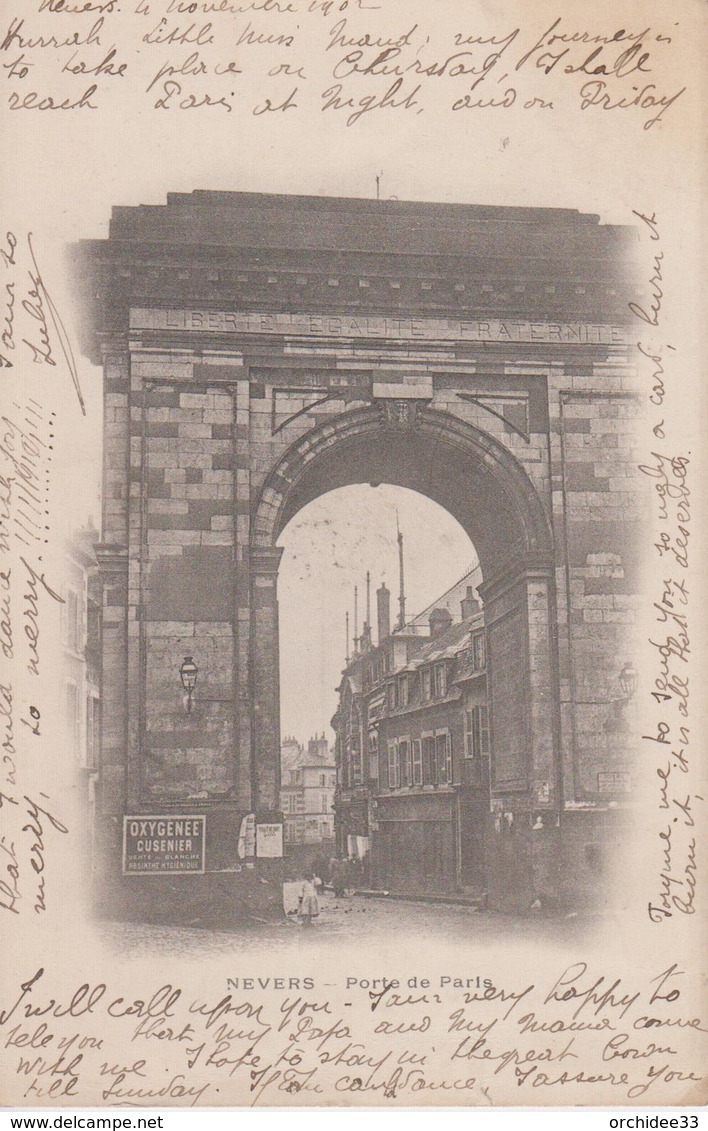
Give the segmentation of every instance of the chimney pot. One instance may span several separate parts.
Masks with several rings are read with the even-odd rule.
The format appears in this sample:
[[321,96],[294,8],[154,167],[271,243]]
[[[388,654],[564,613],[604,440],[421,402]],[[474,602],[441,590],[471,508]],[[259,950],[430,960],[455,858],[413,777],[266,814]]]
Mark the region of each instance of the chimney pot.
[[381,644],[383,640],[389,636],[391,631],[390,620],[390,592],[384,582],[377,591],[377,613],[378,643]]
[[466,591],[466,595],[461,602],[461,611],[462,619],[464,620],[474,615],[480,611],[481,605],[474,595],[474,591],[472,586],[468,585]]
[[430,634],[431,638],[437,637],[442,633],[446,631],[452,622],[452,616],[448,610],[443,608],[435,608],[431,613],[429,618]]

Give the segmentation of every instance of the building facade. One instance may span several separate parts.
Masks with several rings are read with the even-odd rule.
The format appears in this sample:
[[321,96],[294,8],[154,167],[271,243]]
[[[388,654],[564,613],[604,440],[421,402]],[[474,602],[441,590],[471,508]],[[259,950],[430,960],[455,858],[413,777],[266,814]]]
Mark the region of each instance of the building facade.
[[100,760],[100,681],[102,598],[101,584],[95,552],[99,533],[90,522],[87,527],[79,529],[65,545],[64,562],[65,582],[62,591],[63,602],[60,614],[62,665],[64,680],[64,721],[66,747],[72,751],[74,763],[83,781],[82,812],[87,854],[91,855],[95,822],[96,794]]
[[108,240],[86,242],[77,249],[75,273],[84,311],[82,348],[103,370],[105,402],[102,544],[99,552],[103,589],[101,762],[97,813],[104,881],[116,904],[159,891],[180,917],[185,894],[155,875],[122,878],[121,828],[127,815],[198,816],[206,842],[199,892],[221,892],[227,874],[234,904],[264,890],[274,861],[262,860],[247,875],[238,873],[238,831],[245,814],[269,829],[280,822],[278,599],[279,533],[302,506],[326,491],[355,482],[389,482],[421,492],[445,507],[471,536],[482,570],[491,741],[488,834],[496,844],[488,882],[491,903],[517,907],[535,892],[563,899],[596,889],[623,839],[620,810],[632,791],[633,755],[627,735],[606,726],[624,697],[617,675],[633,653],[643,501],[636,471],[639,404],[628,303],[641,293],[634,282],[633,233],[577,211],[209,192],[169,195],[165,205],[114,209]]
[[334,847],[334,803],[336,780],[336,767],[324,734],[309,740],[307,750],[294,739],[286,739],[281,748],[281,783],[280,798],[284,821],[284,842],[286,847],[298,845],[320,845],[328,849]]
[[378,593],[379,642],[375,648],[362,636],[343,674],[338,710],[333,721],[337,731],[338,791],[336,803],[338,844],[349,849],[353,838],[361,840],[368,857],[370,882],[377,887],[411,894],[464,892],[480,897],[486,892],[484,836],[490,801],[489,741],[484,620],[479,601],[473,596],[472,573],[453,589],[465,593],[453,618],[450,593],[420,617],[389,634],[388,593],[384,586]]

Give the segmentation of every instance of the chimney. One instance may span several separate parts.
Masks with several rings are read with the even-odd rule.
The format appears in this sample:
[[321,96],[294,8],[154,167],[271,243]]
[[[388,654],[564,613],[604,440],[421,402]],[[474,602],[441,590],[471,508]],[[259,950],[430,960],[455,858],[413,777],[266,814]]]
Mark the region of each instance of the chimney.
[[448,610],[443,608],[435,608],[432,612],[429,619],[430,633],[431,638],[437,637],[446,631],[452,623],[452,617]]
[[466,589],[466,594],[461,603],[461,614],[463,621],[480,611],[481,605],[479,601],[475,598],[473,587],[468,585]]
[[378,642],[379,644],[390,635],[390,593],[384,582],[377,591],[377,610]]

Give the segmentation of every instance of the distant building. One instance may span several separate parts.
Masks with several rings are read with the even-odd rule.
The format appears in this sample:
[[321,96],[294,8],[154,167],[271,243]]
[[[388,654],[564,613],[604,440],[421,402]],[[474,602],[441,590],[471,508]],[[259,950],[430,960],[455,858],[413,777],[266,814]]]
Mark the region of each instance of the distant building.
[[304,753],[304,749],[301,743],[295,738],[291,736],[286,736],[281,743],[281,785],[290,785],[292,774],[296,772],[301,766]]
[[86,775],[86,827],[92,837],[98,780],[100,717],[101,587],[94,547],[100,536],[89,519],[89,524],[75,533],[65,546],[65,583],[61,608],[61,640],[63,660],[65,735],[76,765]]
[[379,642],[374,648],[366,631],[345,668],[335,717],[337,773],[336,824],[338,850],[369,856],[370,882],[378,887],[412,893],[466,891],[481,893],[485,887],[484,846],[485,815],[489,810],[489,745],[484,618],[473,588],[479,571],[473,570],[422,615],[390,632],[389,593],[384,585],[377,593]]
[[310,739],[306,750],[295,738],[286,737],[281,746],[281,805],[285,821],[285,844],[334,845],[334,801],[336,782],[336,768],[328,741],[324,734]]

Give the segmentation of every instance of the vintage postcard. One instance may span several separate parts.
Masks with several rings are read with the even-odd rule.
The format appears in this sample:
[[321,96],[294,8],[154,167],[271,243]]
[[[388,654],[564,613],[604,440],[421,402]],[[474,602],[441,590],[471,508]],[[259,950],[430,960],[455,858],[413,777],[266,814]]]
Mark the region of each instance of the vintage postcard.
[[702,259],[705,3],[415,0],[1,0],[2,221],[0,225],[0,921],[0,1090],[12,1108],[299,1106],[700,1106],[706,1101],[705,886],[705,553]]

